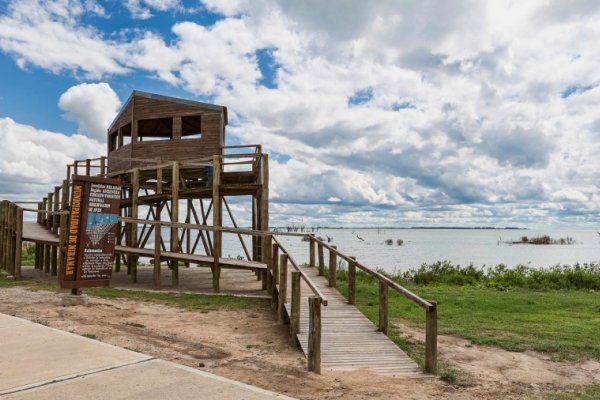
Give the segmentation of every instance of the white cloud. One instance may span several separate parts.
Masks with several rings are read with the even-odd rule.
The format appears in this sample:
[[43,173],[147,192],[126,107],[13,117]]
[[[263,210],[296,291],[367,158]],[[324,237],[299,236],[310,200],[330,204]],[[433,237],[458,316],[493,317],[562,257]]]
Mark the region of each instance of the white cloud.
[[72,87],[62,94],[58,104],[61,110],[65,112],[64,116],[68,119],[78,123],[78,132],[102,142],[106,141],[107,128],[114,118],[121,107],[121,102],[118,96],[107,83],[83,83]]
[[94,158],[105,153],[105,145],[99,142],[81,135],[67,136],[63,134],[36,129],[31,126],[20,124],[9,118],[0,118],[0,140],[3,144],[0,148],[0,198],[26,200],[33,200],[40,199],[55,186],[61,184],[66,175],[66,165],[76,159]]
[[[600,97],[600,49],[595,44],[600,40],[599,7],[594,1],[521,2],[456,0],[445,2],[275,1],[201,1],[207,9],[224,17],[208,27],[191,21],[176,22],[168,39],[148,28],[113,39],[81,21],[85,3],[69,0],[54,2],[28,0],[10,3],[7,15],[0,17],[0,49],[12,55],[23,68],[34,65],[56,72],[71,70],[91,77],[139,71],[200,96],[213,96],[216,102],[229,106],[232,124],[227,133],[242,142],[262,142],[268,151],[290,161],[272,162],[274,218],[303,218],[290,204],[307,204],[303,210],[316,221],[335,220],[340,212],[344,221],[390,221],[413,224],[417,218],[434,223],[480,222],[490,218],[515,223],[579,221],[571,216],[584,213],[590,223],[598,223],[600,164],[600,119],[597,114]],[[179,1],[130,0],[128,4],[148,13],[177,9]],[[262,75],[257,50],[269,49],[273,89],[259,85]],[[81,110],[76,114],[83,132],[106,123],[92,120]],[[363,101],[351,105],[356,92],[363,93]]]
[[129,11],[133,18],[144,20],[151,18],[153,15],[151,10],[161,11],[161,12],[180,9],[181,5],[179,0],[125,0],[124,5]]
[[122,48],[115,43],[104,39],[101,33],[91,27],[78,25],[78,20],[86,10],[94,13],[95,8],[86,8],[85,3],[75,0],[48,1],[44,0],[22,0],[9,3],[7,15],[0,16],[0,49],[16,58],[18,65],[22,68],[31,65],[57,72],[64,70],[81,71],[88,77],[98,77],[104,74],[124,73],[128,71],[118,60],[123,54]]

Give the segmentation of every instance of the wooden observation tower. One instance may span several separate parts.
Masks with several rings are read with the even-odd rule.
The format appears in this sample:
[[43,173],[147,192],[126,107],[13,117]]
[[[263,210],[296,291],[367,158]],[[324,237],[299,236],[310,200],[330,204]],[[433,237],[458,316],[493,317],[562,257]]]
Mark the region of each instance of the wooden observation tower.
[[[232,196],[244,196],[251,198],[252,230],[268,231],[268,155],[262,153],[260,145],[225,146],[225,128],[227,124],[227,107],[137,91],[134,91],[108,129],[108,151],[106,177],[120,179],[123,186],[121,213],[126,218],[176,222],[217,227],[223,226],[224,211],[235,229],[238,225],[226,198]],[[222,255],[222,230],[193,230],[182,225],[170,228],[170,234],[167,238],[161,237],[163,250],[172,253],[194,254],[219,259]],[[120,227],[118,247],[121,251],[116,261],[116,273],[120,270],[121,264],[126,262],[133,281],[137,280],[137,262],[140,253],[132,251],[128,253],[125,248],[144,248],[156,225],[123,222]],[[250,268],[253,262],[263,262],[263,237],[253,237],[251,247],[238,235]],[[172,272],[172,283],[177,286],[179,261],[172,259],[167,261]],[[211,265],[213,274],[213,289],[219,291],[220,265]]]

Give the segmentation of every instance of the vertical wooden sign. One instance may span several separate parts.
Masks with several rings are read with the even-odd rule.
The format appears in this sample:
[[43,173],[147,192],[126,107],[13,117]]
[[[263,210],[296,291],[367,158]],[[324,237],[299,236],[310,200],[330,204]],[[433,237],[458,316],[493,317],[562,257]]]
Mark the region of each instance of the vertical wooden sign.
[[80,176],[75,175],[72,180],[73,184],[71,193],[70,214],[68,226],[66,252],[62,268],[61,287],[66,288],[78,288],[102,286],[107,286],[111,278],[121,193],[120,181],[98,177]]

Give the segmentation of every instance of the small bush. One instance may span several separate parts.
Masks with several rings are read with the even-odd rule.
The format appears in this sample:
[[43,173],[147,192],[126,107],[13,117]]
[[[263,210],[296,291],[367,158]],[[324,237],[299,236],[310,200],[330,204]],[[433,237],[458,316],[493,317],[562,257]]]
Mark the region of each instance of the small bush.
[[485,267],[478,268],[472,265],[464,267],[454,265],[447,261],[430,264],[423,264],[418,268],[409,270],[392,277],[396,282],[421,285],[446,284],[459,286],[474,285],[499,288],[524,288],[536,290],[600,290],[600,264],[576,264],[572,266],[567,265],[563,266],[557,265],[550,268],[536,268],[524,265],[517,265],[513,269],[501,264],[494,267]]
[[455,369],[449,368],[444,370],[443,370],[440,375],[440,379],[444,381],[449,383],[453,383],[456,382],[457,378],[457,372]]

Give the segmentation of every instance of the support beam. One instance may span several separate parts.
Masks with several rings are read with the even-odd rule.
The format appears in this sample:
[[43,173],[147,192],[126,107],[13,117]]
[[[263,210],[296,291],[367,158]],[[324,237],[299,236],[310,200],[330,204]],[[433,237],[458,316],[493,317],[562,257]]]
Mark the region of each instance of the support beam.
[[[213,227],[222,227],[222,213],[220,187],[221,179],[221,161],[220,156],[213,156],[213,181],[212,190],[213,212]],[[214,236],[213,255],[214,259],[213,266],[213,289],[216,294],[220,291],[220,260],[222,249],[222,231],[214,231]]]
[[[131,213],[130,217],[136,219],[138,218],[138,200],[140,185],[140,173],[139,168],[134,168],[131,177],[132,186],[131,193]],[[137,268],[138,256],[129,256],[128,261],[129,265],[128,265],[131,276],[131,280],[133,283],[137,283]],[[130,233],[130,246],[134,248],[137,247],[138,241],[137,233],[138,229],[137,223],[132,223],[129,225]]]
[[[173,162],[172,167],[171,208],[171,222],[179,222],[179,162]],[[174,227],[171,227],[170,238],[171,252],[179,252],[180,248],[178,234],[178,229]],[[171,260],[172,286],[179,286],[179,262],[176,260]]]

